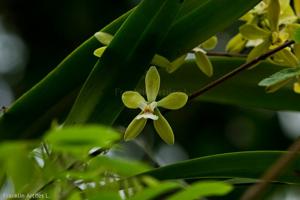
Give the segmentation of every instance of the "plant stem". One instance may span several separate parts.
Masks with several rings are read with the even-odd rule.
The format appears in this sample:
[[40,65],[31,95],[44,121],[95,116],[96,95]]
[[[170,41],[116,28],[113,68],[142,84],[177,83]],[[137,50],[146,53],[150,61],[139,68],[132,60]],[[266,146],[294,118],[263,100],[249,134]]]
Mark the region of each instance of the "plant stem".
[[253,66],[264,60],[270,56],[287,47],[295,43],[293,42],[295,41],[289,41],[284,44],[263,54],[260,56],[248,62],[247,62],[233,70],[219,78],[213,81],[199,90],[193,93],[189,96],[189,101],[191,101],[198,97],[204,93],[217,86],[225,81],[230,78],[234,76],[240,72]]
[[231,57],[241,57],[243,58],[248,56],[245,54],[234,53],[222,52],[207,52],[206,55],[209,56],[216,56]]
[[289,147],[288,152],[280,157],[265,173],[262,177],[259,182],[249,188],[244,194],[241,198],[241,200],[248,200],[259,199],[259,198],[264,192],[267,188],[270,183],[271,182],[277,178],[280,174],[299,154],[298,154],[300,150],[300,139],[298,139]]

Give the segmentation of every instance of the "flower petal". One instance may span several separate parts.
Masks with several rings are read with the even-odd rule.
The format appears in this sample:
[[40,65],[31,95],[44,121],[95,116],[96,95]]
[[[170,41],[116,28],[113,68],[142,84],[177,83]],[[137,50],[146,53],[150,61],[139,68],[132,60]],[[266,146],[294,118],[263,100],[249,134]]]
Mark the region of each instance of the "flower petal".
[[146,101],[145,101],[144,97],[141,96],[138,92],[132,91],[127,91],[122,94],[122,100],[125,106],[129,108],[134,109],[140,108],[143,109],[143,105],[146,105]]
[[158,120],[154,121],[154,126],[157,132],[162,139],[168,144],[174,144],[174,136],[173,131],[167,120],[164,118],[158,109],[156,109],[155,112],[155,114],[159,117]]
[[101,47],[95,50],[93,54],[97,57],[99,57],[100,58],[106,49],[108,47],[106,46],[102,47]]
[[141,118],[142,119],[137,119],[135,118],[128,126],[125,132],[124,136],[124,140],[127,141],[133,139],[141,133],[145,126],[147,121],[147,119]]
[[280,13],[280,5],[279,0],[273,0],[269,3],[268,10],[268,18],[270,25],[271,31],[277,31],[278,29]]
[[113,38],[114,37],[110,34],[105,32],[100,32],[102,31],[95,33],[94,35],[99,42],[106,46],[108,46],[112,40]]
[[157,106],[162,107],[168,109],[174,110],[182,108],[187,102],[188,98],[187,94],[186,94],[182,92],[176,92],[172,93],[160,100],[157,104]]
[[148,102],[154,102],[158,94],[160,86],[160,77],[158,72],[156,68],[157,67],[151,66],[146,75],[145,82],[146,87],[146,91]]
[[148,119],[157,120],[158,118],[158,116],[151,113],[145,113],[141,114],[140,113],[137,117],[136,115],[136,119],[143,119],[141,118]]
[[265,30],[261,28],[256,25],[250,24],[245,24],[239,28],[240,32],[244,38],[248,39],[249,40],[253,40],[265,38],[270,37],[271,33],[270,32]]
[[211,77],[213,74],[213,68],[212,64],[207,56],[204,52],[200,51],[195,51],[195,53],[196,63],[199,68],[203,73],[209,77]]
[[218,38],[215,36],[213,36],[201,44],[201,47],[206,50],[211,50],[215,48],[218,42]]

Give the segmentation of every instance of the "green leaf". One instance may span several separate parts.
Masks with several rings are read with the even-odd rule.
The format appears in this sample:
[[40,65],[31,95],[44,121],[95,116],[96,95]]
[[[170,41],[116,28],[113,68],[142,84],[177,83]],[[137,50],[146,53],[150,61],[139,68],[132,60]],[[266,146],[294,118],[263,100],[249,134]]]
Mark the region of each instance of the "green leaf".
[[169,200],[191,200],[212,196],[223,196],[229,193],[233,189],[231,185],[227,183],[222,182],[210,181],[203,181],[205,182],[201,182],[195,183],[181,191],[166,199]]
[[196,63],[199,68],[203,73],[209,77],[211,77],[213,74],[213,67],[208,57],[204,52],[200,51],[196,51],[195,53]]
[[[242,152],[228,153],[209,156],[202,157],[181,162],[155,169],[141,175],[149,175],[154,177],[160,180],[173,179],[202,179],[200,178],[211,179],[246,178],[259,179],[264,172],[281,156],[286,152],[274,151],[250,151],[248,152]],[[300,164],[300,157],[297,158],[282,175],[274,180],[275,182],[288,183],[295,183],[299,184],[300,180],[298,176],[295,176],[295,171],[299,170]]]
[[89,196],[88,200],[103,200],[101,199],[106,200],[122,200],[122,199],[118,193],[117,192],[107,191],[102,191],[98,192],[94,194],[90,195],[89,193],[88,197]]
[[107,171],[108,171],[119,174],[123,177],[129,177],[137,174],[142,173],[151,169],[149,166],[143,163],[135,161],[128,160],[117,158],[111,158],[103,156],[98,156],[94,158],[88,163],[87,170],[88,171],[92,171],[96,170],[100,172]]
[[86,156],[88,153],[88,151],[95,147],[108,148],[113,144],[120,139],[120,134],[110,128],[102,126],[96,125],[91,125],[87,126],[73,126],[62,128],[58,128],[47,132],[45,138],[55,150],[59,151],[68,152],[76,154],[82,153]]
[[276,84],[281,82],[295,77],[299,75],[300,75],[300,68],[286,68],[288,69],[284,69],[276,73],[265,79],[260,82],[259,81],[259,86],[264,86],[268,87]]
[[159,196],[160,195],[173,191],[179,188],[180,188],[180,184],[173,182],[167,182],[163,183],[159,183],[158,185],[147,188],[138,193],[132,197],[127,200],[150,200],[155,198]]

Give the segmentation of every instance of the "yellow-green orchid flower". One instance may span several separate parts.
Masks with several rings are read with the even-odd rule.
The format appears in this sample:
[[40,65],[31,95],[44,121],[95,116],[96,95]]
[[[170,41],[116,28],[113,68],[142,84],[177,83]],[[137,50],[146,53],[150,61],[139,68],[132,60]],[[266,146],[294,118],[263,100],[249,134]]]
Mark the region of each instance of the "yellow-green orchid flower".
[[155,129],[161,138],[168,144],[174,144],[174,136],[172,128],[164,117],[159,111],[158,106],[167,109],[176,110],[181,108],[187,103],[188,97],[185,93],[181,92],[176,92],[172,93],[160,100],[156,101],[160,86],[160,77],[156,67],[152,66],[147,72],[145,80],[147,100],[141,95],[135,91],[127,91],[122,94],[122,100],[124,104],[127,108],[134,109],[141,109],[141,111],[133,120],[128,126],[125,132],[124,137],[125,141],[133,139],[141,133],[145,126],[148,119],[153,120],[154,126]]
[[[297,22],[298,17],[296,15],[290,4],[290,0],[264,0],[257,6],[241,18],[247,23],[240,27],[240,33],[231,39],[227,45],[226,50],[230,52],[234,52],[236,53],[242,51],[246,47],[254,47],[250,52],[248,56],[248,61],[253,59],[266,52],[279,46],[283,44],[288,40],[292,39],[294,29],[299,28],[300,26]],[[295,55],[293,49],[288,47],[277,53],[271,57],[270,61],[283,65],[291,67],[295,67],[299,65],[299,60],[300,58]]]

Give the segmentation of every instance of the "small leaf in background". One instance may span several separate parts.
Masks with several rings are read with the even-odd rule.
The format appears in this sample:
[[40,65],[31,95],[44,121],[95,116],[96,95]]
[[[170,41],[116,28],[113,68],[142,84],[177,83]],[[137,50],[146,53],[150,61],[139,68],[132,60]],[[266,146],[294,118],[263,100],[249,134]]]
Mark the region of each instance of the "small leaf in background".
[[108,47],[105,46],[103,47],[101,47],[95,50],[94,53],[95,56],[100,58],[106,49]]
[[214,36],[210,38],[201,44],[201,47],[206,50],[211,50],[215,48],[218,42],[218,38],[215,36]]
[[93,158],[88,164],[87,170],[90,171],[98,170],[103,171],[108,171],[116,173],[124,177],[126,177],[138,174],[147,171],[151,169],[148,165],[135,161],[131,161],[118,158],[111,158],[103,156],[100,156]]
[[93,195],[89,195],[91,196],[87,199],[92,200],[122,200],[122,199],[118,193],[116,192],[104,191],[100,191],[102,192],[99,192]]
[[295,29],[292,38],[293,36],[293,40],[297,43],[300,43],[300,28],[296,28],[298,29]]
[[95,33],[94,35],[99,42],[106,46],[108,46],[112,40],[113,38],[113,36],[111,34],[103,32],[100,31],[100,32]]
[[107,148],[111,146],[112,144],[120,139],[120,134],[108,127],[96,125],[90,125],[86,126],[72,126],[60,129],[56,129],[48,131],[45,138],[53,148],[55,150],[72,153],[82,153],[88,155],[89,150],[95,147]]
[[277,84],[295,77],[299,75],[300,75],[300,68],[287,68],[289,69],[284,69],[259,82],[258,86],[264,86],[269,87],[273,85]]
[[[163,182],[156,185],[145,189],[138,193],[132,197],[127,200],[150,200],[160,196],[158,195],[162,195],[180,188],[181,187],[180,184],[179,184],[175,182]],[[160,199],[159,197],[158,199]],[[181,200],[183,200],[182,198]]]
[[230,184],[222,182],[218,182],[208,181],[206,182],[199,182],[194,184],[175,194],[169,198],[166,199],[169,200],[193,200],[199,198],[207,197],[212,196],[223,196],[229,193],[233,188]]
[[29,152],[31,151],[32,147],[30,143],[24,142],[8,142],[0,144],[0,160],[3,164],[2,168],[4,169],[8,178],[12,181],[14,190],[16,192],[24,192],[33,190],[39,187],[40,182],[39,181],[41,177],[41,172],[38,166],[35,162],[34,159],[29,156]]
[[209,59],[204,52],[199,50],[200,51],[196,50],[198,51],[195,51],[196,63],[199,68],[203,73],[209,77],[211,77],[213,74],[213,67]]
[[273,85],[267,86],[265,89],[266,93],[271,93],[275,92],[284,86],[288,83],[289,83],[290,79],[286,79],[288,80],[284,80]]

